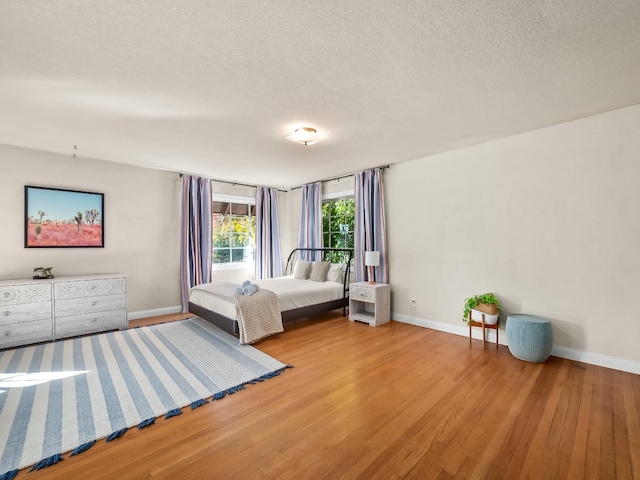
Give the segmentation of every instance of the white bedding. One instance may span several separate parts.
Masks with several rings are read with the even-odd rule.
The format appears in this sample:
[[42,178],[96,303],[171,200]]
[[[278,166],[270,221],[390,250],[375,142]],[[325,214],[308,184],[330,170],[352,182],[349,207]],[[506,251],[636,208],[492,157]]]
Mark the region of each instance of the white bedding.
[[[276,293],[281,311],[285,311],[339,299],[343,298],[343,284],[329,281],[321,282],[295,279],[291,276],[253,281],[262,288]],[[189,300],[193,303],[227,317],[236,319],[236,308],[234,303],[208,293],[215,283],[194,286],[190,291]]]

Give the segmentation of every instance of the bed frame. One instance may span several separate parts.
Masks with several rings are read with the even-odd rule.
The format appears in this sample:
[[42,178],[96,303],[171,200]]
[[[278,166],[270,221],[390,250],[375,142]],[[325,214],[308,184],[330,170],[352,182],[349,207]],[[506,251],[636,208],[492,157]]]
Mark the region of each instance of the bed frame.
[[[296,248],[290,253],[284,272],[284,276],[292,274],[298,258],[318,260],[318,256],[323,261],[330,261],[334,263],[343,263],[347,265],[343,282],[343,297],[339,299],[281,312],[282,320],[285,323],[331,311],[339,308],[343,308],[343,316],[346,316],[346,309],[349,304],[349,282],[353,257],[353,250],[349,249],[327,248]],[[189,301],[189,312],[194,314],[208,321],[227,333],[239,335],[238,325],[236,320],[209,310]]]

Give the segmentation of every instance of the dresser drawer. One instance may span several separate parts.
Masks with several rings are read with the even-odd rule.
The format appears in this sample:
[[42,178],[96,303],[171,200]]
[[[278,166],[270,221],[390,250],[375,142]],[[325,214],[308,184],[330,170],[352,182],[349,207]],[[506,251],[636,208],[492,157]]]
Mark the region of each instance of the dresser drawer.
[[82,334],[94,331],[106,330],[125,327],[128,325],[126,309],[118,310],[61,317],[56,317],[55,322],[55,336],[61,336],[77,334]]
[[356,285],[351,285],[349,292],[349,297],[354,300],[362,301],[366,302],[375,303],[375,294],[376,290],[374,288],[370,288]]
[[73,315],[123,309],[127,309],[127,297],[123,294],[118,295],[111,295],[91,297],[84,297],[60,300],[56,300],[55,305],[55,315],[56,317]]
[[74,298],[90,297],[108,295],[126,294],[126,280],[123,276],[122,278],[115,278],[59,282],[55,282],[55,300]]
[[37,303],[11,305],[4,305],[0,306],[0,325],[11,324],[21,322],[30,322],[35,320],[46,319],[51,323],[51,302],[39,302]]
[[34,343],[41,340],[51,339],[52,333],[52,319],[47,319],[18,323],[4,324],[0,324],[0,347],[30,343]]
[[32,284],[18,285],[0,286],[0,306],[49,301],[51,300],[51,283],[45,283],[43,284]]

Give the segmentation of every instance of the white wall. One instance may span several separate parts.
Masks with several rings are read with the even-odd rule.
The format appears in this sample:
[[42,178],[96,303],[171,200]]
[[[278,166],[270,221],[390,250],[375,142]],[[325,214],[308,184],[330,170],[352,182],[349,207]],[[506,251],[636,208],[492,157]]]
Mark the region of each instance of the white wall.
[[[136,312],[180,306],[179,268],[179,192],[180,188],[178,174],[130,166],[8,146],[0,145],[0,279],[31,278],[33,268],[39,266],[53,266],[53,273],[57,276],[81,274],[124,273],[128,276],[129,312]],[[104,193],[105,209],[105,248],[24,248],[24,187],[32,185],[91,191]]]
[[534,313],[552,319],[556,345],[640,362],[640,323],[635,302],[640,290],[640,187],[640,105],[470,147],[397,164],[385,172],[385,189],[390,268],[394,312],[410,317],[410,298],[417,298],[416,318],[462,326],[461,315],[464,298],[476,294],[494,291],[500,298],[507,313]]

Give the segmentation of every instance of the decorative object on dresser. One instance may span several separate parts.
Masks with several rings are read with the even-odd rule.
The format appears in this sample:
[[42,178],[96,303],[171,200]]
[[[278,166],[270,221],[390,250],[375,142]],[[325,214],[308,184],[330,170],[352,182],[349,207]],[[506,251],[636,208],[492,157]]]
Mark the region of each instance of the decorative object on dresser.
[[33,272],[38,274],[33,276],[33,279],[53,279],[54,277],[53,273],[51,271],[53,267],[37,267],[35,268],[34,268]]
[[127,328],[127,297],[126,276],[117,274],[59,277],[54,279],[36,280],[29,279],[0,281],[0,348],[15,346],[102,331]]
[[378,267],[380,264],[380,251],[365,251],[365,265],[368,269],[368,284],[375,284],[374,273],[374,267]]
[[31,186],[25,186],[25,217],[24,244],[25,248],[45,248],[104,247],[104,194],[91,192]]
[[349,320],[354,321],[358,321],[367,323],[371,326],[378,326],[390,321],[390,285],[381,283],[358,282],[351,284],[349,290],[350,294],[349,307]]

